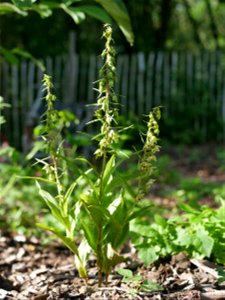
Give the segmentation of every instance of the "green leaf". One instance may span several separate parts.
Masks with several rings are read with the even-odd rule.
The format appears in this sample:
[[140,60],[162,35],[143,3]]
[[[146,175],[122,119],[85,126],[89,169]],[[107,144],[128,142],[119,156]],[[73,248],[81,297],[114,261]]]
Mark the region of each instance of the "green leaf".
[[209,257],[211,255],[214,243],[214,239],[211,237],[209,235],[208,231],[207,231],[202,227],[203,228],[199,227],[201,228],[196,228],[196,235],[193,241],[193,243],[196,247],[197,252],[204,255],[204,256]]
[[105,230],[104,231],[108,241],[112,246],[116,250],[127,238],[129,230],[129,222],[127,221],[128,209],[125,201],[121,201],[121,202],[111,216],[110,216],[108,224],[105,226]]
[[154,217],[156,223],[161,226],[164,227],[166,227],[167,223],[165,219],[166,218],[161,217],[160,215],[156,214]]
[[109,181],[111,176],[112,176],[113,170],[114,165],[115,167],[115,155],[114,156],[113,154],[107,163],[104,170],[102,178],[102,183],[103,189],[106,187]]
[[81,225],[84,231],[86,239],[87,239],[88,243],[94,252],[97,253],[97,238],[96,240],[97,234],[97,229],[95,225],[96,224],[87,224],[83,222],[81,222]]
[[108,1],[102,0],[94,0],[101,5],[116,22],[130,44],[133,45],[134,41],[134,36],[133,34],[130,20],[129,15],[124,4],[121,0],[106,0]]
[[97,225],[98,225],[102,224],[105,220],[110,218],[110,214],[109,214],[108,210],[100,206],[96,205],[85,205],[86,208],[90,214],[92,218],[96,224]]
[[78,248],[78,251],[80,256],[75,255],[75,264],[78,270],[81,277],[86,278],[87,278],[87,272],[85,267],[88,259],[89,254],[91,249],[89,245],[88,244],[86,239],[83,239],[80,244]]
[[92,180],[89,175],[89,173],[93,171],[93,169],[91,169],[87,170],[86,172],[84,172],[81,170],[80,169],[81,177],[83,177],[85,180],[86,178],[86,180],[90,186],[93,192],[93,195],[95,199],[98,199],[99,195],[99,188],[95,186],[94,182]]
[[37,226],[43,229],[51,232],[55,234],[66,246],[68,248],[79,258],[80,257],[79,254],[78,249],[74,241],[74,240],[71,239],[63,235],[58,231],[54,228],[42,223],[37,223]]
[[26,155],[25,159],[27,160],[31,160],[39,151],[43,149],[44,146],[45,148],[45,143],[46,145],[45,141],[41,140],[36,140],[38,141],[35,141],[32,148],[28,154]]
[[[4,57],[5,61],[6,60],[11,64],[18,64],[19,62],[19,61],[16,55],[13,54],[12,51],[6,49],[2,47],[0,47],[0,52]],[[0,15],[1,13],[1,5],[0,7]]]
[[74,21],[77,24],[81,23],[85,18],[85,14],[78,8],[80,7],[69,7],[64,4],[61,4],[60,6],[67,14],[71,16],[71,17]]
[[145,215],[148,210],[154,206],[151,204],[140,208],[138,208],[133,212],[129,215],[128,220],[130,221],[138,217],[142,217],[140,216]]
[[0,3],[0,16],[1,14],[12,13],[17,13],[23,16],[26,16],[27,14],[28,13],[20,9],[16,6],[10,3],[3,2],[5,3]]
[[12,0],[13,3],[17,6],[21,8],[26,7],[31,7],[33,3],[37,1],[38,0]]
[[159,257],[158,252],[158,248],[154,246],[152,247],[148,247],[150,246],[139,249],[138,254],[139,259],[144,263],[144,264],[149,265],[156,261]]
[[117,271],[116,269],[117,273],[125,277],[132,278],[133,276],[133,272],[129,269],[117,269]]
[[55,198],[51,196],[48,192],[41,189],[39,185],[38,184],[39,189],[39,193],[40,195],[45,201],[47,205],[51,211],[52,215],[63,225],[67,228],[69,229],[70,226],[67,221],[68,221],[67,218],[64,218],[61,213],[60,207],[59,207],[57,202]]
[[188,248],[192,242],[192,235],[187,228],[184,228],[180,226],[176,226],[177,239],[174,241],[177,245],[182,246],[186,248]]
[[35,58],[32,54],[26,51],[19,48],[14,48],[12,51],[12,53],[16,54],[28,59],[32,60],[37,66],[38,67],[43,71],[45,71],[45,67],[43,63],[39,60]]
[[[53,181],[48,179],[42,178],[44,177],[40,177],[36,176],[38,177],[30,176],[16,176],[19,178],[28,179],[32,179],[38,181],[36,182],[40,181],[44,181],[43,182],[51,184],[56,185],[55,181]],[[38,188],[40,187],[40,186],[37,182]]]
[[79,11],[84,13],[101,21],[104,23],[111,23],[112,20],[111,19],[107,13],[100,7],[93,5],[82,5],[84,6],[79,6]]
[[112,248],[111,244],[108,243],[107,245],[106,256],[105,262],[103,266],[103,272],[108,273],[111,269],[113,267],[119,264],[120,263],[125,261],[125,257],[121,255]]
[[77,180],[73,182],[68,189],[66,193],[64,198],[66,202],[67,201],[68,201],[77,184]]
[[163,289],[159,284],[150,280],[144,280],[144,281],[141,285],[141,289],[146,292],[162,291]]
[[188,213],[195,214],[199,214],[200,212],[200,211],[193,208],[189,205],[184,203],[180,203],[179,206],[183,211]]

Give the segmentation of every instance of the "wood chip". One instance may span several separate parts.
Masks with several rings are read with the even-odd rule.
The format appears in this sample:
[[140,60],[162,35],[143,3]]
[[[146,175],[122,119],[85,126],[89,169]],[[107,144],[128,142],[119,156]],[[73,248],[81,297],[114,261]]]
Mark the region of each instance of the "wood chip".
[[201,299],[204,300],[224,300],[225,298],[225,292],[224,290],[218,291],[214,290],[216,291],[201,293]]

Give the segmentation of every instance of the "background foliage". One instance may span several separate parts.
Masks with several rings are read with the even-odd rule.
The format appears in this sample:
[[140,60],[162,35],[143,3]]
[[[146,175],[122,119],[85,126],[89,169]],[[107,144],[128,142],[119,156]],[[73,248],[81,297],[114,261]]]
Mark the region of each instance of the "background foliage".
[[[115,38],[118,50],[121,52],[130,52],[160,50],[185,50],[196,51],[204,49],[213,50],[225,47],[225,17],[225,3],[221,0],[145,0],[139,1],[131,0],[123,1],[107,1],[110,3],[118,3],[121,5],[125,4],[132,20],[133,31],[135,36],[135,42],[133,48],[125,41],[119,28],[115,28]],[[7,48],[11,48],[17,45],[29,51],[34,55],[40,57],[44,55],[53,55],[61,53],[67,50],[67,40],[69,31],[75,31],[77,35],[77,51],[83,53],[91,52],[99,53],[102,48],[102,44],[95,36],[100,36],[101,30],[101,21],[109,21],[110,16],[106,14],[102,8],[105,8],[102,1],[53,1],[49,2],[41,0],[42,1],[6,1],[9,3],[13,2],[17,5],[19,2],[28,3],[35,2],[36,7],[28,14],[26,18],[21,18],[21,14],[8,14],[1,18],[0,24],[1,38],[1,45]],[[66,14],[62,12],[62,5],[70,5],[70,10]],[[77,12],[77,16],[71,14],[71,12]],[[76,7],[83,7],[80,11]],[[89,13],[84,16],[84,11]],[[128,38],[132,41],[132,35]],[[93,15],[97,19],[92,19]],[[76,23],[80,22],[79,27]]]

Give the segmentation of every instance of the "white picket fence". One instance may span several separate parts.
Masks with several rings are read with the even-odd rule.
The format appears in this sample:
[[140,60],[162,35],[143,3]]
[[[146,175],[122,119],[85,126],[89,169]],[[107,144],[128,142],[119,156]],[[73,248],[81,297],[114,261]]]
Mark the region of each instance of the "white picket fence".
[[[117,77],[116,92],[119,96],[121,104],[121,113],[127,117],[132,114],[140,118],[149,112],[152,107],[162,105],[163,109],[163,118],[176,121],[177,115],[189,113],[192,117],[191,123],[194,128],[190,129],[203,131],[206,141],[210,133],[210,122],[220,121],[222,125],[221,129],[216,132],[215,139],[223,140],[225,136],[225,70],[224,66],[225,62],[223,54],[219,52],[203,52],[199,54],[171,52],[173,53],[165,53],[140,53],[129,55],[123,54],[117,56]],[[22,60],[19,65],[11,65],[5,62],[0,65],[0,95],[4,97],[5,101],[11,104],[11,109],[5,109],[5,115],[7,122],[4,131],[12,145],[22,148],[22,137],[29,113],[32,108],[42,89],[42,79],[43,73],[33,61]],[[75,113],[83,107],[82,118],[88,113],[85,104],[95,103],[96,94],[93,83],[98,79],[98,71],[101,65],[101,57],[94,55],[84,56],[73,53],[42,60],[46,68],[45,72],[53,77],[53,81],[58,100],[73,106]],[[179,122],[176,129],[179,130]]]

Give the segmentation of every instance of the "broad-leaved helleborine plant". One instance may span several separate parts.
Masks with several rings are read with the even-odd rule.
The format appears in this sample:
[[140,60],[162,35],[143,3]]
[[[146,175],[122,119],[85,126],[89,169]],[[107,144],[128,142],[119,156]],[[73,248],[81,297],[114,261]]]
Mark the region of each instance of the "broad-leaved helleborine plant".
[[[100,70],[100,78],[98,82],[98,96],[93,121],[95,125],[100,124],[100,133],[93,137],[93,142],[98,145],[94,155],[94,162],[84,157],[76,157],[77,166],[72,171],[67,163],[69,158],[65,154],[62,136],[62,122],[59,122],[59,112],[54,109],[55,96],[51,93],[52,85],[49,75],[45,75],[43,81],[46,91],[45,99],[47,103],[47,109],[44,115],[45,127],[42,137],[47,148],[48,157],[39,160],[47,174],[47,178],[35,178],[40,194],[45,201],[55,219],[54,225],[38,224],[43,228],[55,234],[75,255],[75,263],[80,275],[87,281],[88,275],[86,264],[91,249],[97,258],[98,277],[99,287],[102,283],[104,273],[106,280],[113,266],[124,260],[119,253],[120,248],[128,239],[130,221],[146,211],[147,207],[140,204],[149,188],[152,181],[153,162],[156,158],[155,154],[159,149],[158,143],[160,108],[155,108],[150,114],[143,149],[136,155],[140,156],[136,172],[131,174],[123,171],[124,162],[129,159],[118,146],[122,129],[117,122],[117,117],[119,113],[119,108],[117,96],[114,91],[114,87],[116,79],[115,52],[113,45],[111,25],[105,25],[103,35],[106,41],[104,50],[101,55],[103,61],[103,65]],[[72,182],[67,177],[74,177]],[[79,239],[75,240],[79,232]],[[85,164],[86,169],[82,168]]]

